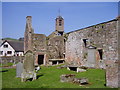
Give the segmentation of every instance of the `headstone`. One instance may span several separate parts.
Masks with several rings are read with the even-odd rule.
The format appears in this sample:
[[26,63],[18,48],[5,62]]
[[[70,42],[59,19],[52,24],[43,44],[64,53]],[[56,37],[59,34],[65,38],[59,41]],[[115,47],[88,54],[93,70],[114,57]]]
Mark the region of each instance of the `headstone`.
[[34,61],[34,56],[32,51],[28,50],[25,54],[25,58],[23,62],[23,71],[21,75],[21,80],[22,82],[27,80],[28,79],[32,78],[32,80],[35,80],[36,79],[36,75]]
[[20,63],[16,64],[16,77],[21,77],[21,73],[23,72],[23,63],[19,62]]
[[89,46],[88,49],[88,54],[87,63],[87,67],[90,67],[95,68],[96,62],[96,47],[92,46]]

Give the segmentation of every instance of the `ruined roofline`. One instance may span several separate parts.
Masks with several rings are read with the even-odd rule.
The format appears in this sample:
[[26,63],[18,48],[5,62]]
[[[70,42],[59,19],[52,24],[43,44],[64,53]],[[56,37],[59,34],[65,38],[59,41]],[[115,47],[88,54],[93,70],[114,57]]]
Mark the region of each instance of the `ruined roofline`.
[[117,21],[118,19],[117,18],[115,19],[104,22],[94,25],[93,25],[83,28],[72,31],[71,31],[65,34],[68,34],[82,30],[92,27],[102,24],[105,24],[113,21]]
[[26,16],[26,18],[32,18],[32,16]]

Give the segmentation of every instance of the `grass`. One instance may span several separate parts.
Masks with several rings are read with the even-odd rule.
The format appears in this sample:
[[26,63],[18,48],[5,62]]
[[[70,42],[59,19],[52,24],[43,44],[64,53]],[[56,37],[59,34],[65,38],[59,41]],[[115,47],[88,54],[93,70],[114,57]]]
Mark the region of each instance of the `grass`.
[[13,63],[8,63],[4,64],[0,64],[0,67],[6,67],[13,66]]
[[[59,66],[55,66],[47,67],[43,66],[40,68],[42,68],[37,74],[38,79],[33,81],[22,82],[19,80],[21,79],[16,77],[16,70],[14,69],[3,69],[4,72],[1,72],[0,73],[2,73],[2,88],[108,88],[104,86],[105,82],[105,71],[100,69],[89,69],[85,72],[79,72],[79,73],[72,71],[67,70],[66,68],[62,69],[56,69],[58,68],[55,68]],[[88,78],[90,84],[89,85],[81,86],[77,84],[66,82],[67,83],[63,82],[60,82],[60,76],[63,74],[74,74],[77,76],[75,77],[81,78],[79,77],[84,77]]]

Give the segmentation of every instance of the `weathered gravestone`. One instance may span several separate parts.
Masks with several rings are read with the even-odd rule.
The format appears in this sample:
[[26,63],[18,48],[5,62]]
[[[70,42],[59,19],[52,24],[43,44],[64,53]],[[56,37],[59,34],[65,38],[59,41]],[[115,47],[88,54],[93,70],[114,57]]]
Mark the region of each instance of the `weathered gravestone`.
[[25,54],[25,58],[23,62],[23,71],[21,75],[21,80],[22,82],[27,80],[28,79],[32,78],[32,80],[35,80],[36,79],[36,75],[34,63],[34,56],[32,51],[28,50]]
[[23,63],[19,62],[20,63],[16,64],[16,77],[21,77],[21,73],[23,72]]
[[91,45],[88,47],[88,52],[87,63],[87,67],[90,67],[95,68],[96,64],[96,47],[95,47]]

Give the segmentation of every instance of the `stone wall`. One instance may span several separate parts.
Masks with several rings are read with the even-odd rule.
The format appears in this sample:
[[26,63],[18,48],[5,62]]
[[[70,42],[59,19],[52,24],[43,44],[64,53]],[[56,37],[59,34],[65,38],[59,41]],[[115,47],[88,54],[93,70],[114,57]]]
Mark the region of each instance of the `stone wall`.
[[47,57],[46,53],[47,49],[47,43],[46,36],[43,34],[35,34],[35,32],[32,36],[32,42],[33,48],[33,52],[35,56],[35,63],[37,66],[38,62],[38,55],[44,55],[44,64],[48,61],[46,55]]
[[42,50],[42,51],[46,50],[46,36],[43,34],[33,34],[32,37],[32,42],[33,46],[31,47],[33,47],[33,51],[37,51]]
[[114,87],[115,88],[120,87],[120,82],[119,75],[120,71],[118,70],[120,70],[120,66],[118,65],[120,65],[120,61],[119,60],[115,61],[117,60],[106,60],[106,85],[110,87]]
[[118,41],[118,44],[115,46],[117,46],[118,54],[118,60],[107,60],[106,63],[106,82],[107,84],[106,85],[110,87],[114,87],[115,88],[120,87],[120,77],[119,79],[120,75],[120,16],[118,17],[117,18],[117,26],[118,34],[117,32],[118,38],[117,37]]
[[[90,45],[91,45],[97,48],[96,51],[96,67],[101,68],[105,68],[105,60],[117,60],[118,58],[118,56],[117,51],[118,53],[117,46],[117,28],[116,30],[117,24],[117,20],[115,19],[107,22],[106,22],[95,25],[85,28],[75,31],[67,33],[66,50],[66,57],[65,55],[66,62],[71,63],[71,62],[76,63],[80,65],[85,65],[86,67],[87,63],[88,59],[87,60],[88,48],[86,48]],[[103,53],[102,54],[102,59],[100,59],[99,49],[100,51],[101,49]]]
[[48,45],[47,50],[48,48],[48,54],[50,59],[63,59],[64,57],[65,48],[64,41],[64,37],[62,36],[55,36],[57,37],[53,37],[48,40],[48,44],[46,45]]
[[[118,67],[118,77],[120,77],[120,15],[118,18],[118,23],[117,27],[118,31],[118,62],[119,60]],[[118,87],[120,87],[120,78],[118,78]],[[120,2],[119,1],[119,5],[120,7]],[[120,12],[120,8],[119,9],[119,14]]]
[[63,59],[64,58],[65,46],[64,41],[64,37],[62,36],[54,36],[54,35],[50,37],[47,37],[43,34],[34,34],[33,33],[32,38],[33,52],[35,56],[35,63],[37,66],[38,62],[38,55],[44,55],[44,65],[48,64],[50,62],[47,60],[52,59]]
[[8,56],[4,57],[1,57],[0,60],[1,58],[0,63],[5,64],[10,63],[14,63],[23,62],[24,58],[24,56]]

